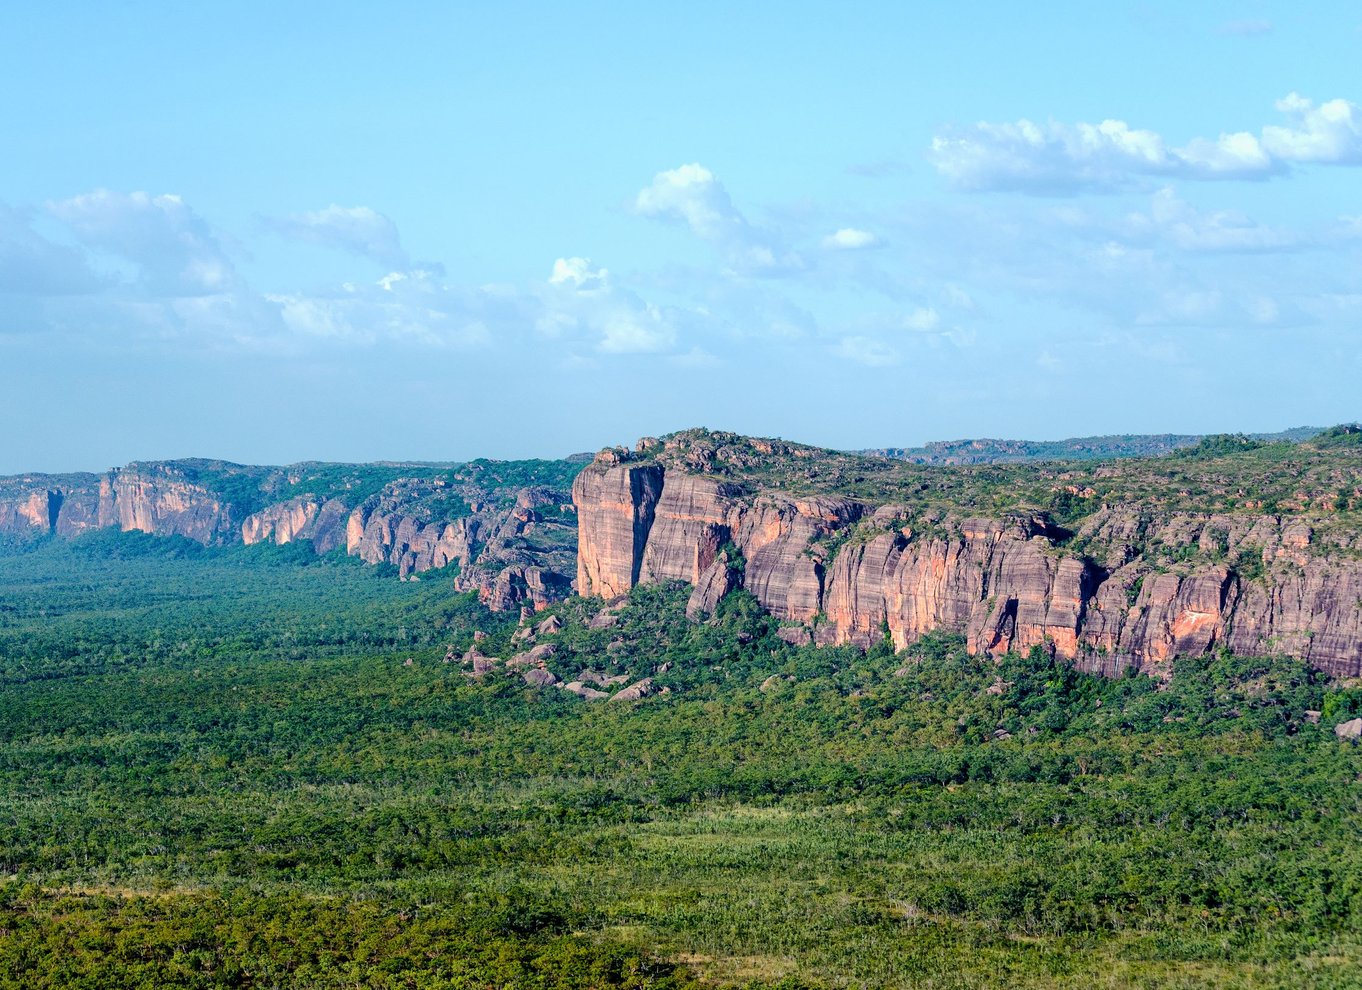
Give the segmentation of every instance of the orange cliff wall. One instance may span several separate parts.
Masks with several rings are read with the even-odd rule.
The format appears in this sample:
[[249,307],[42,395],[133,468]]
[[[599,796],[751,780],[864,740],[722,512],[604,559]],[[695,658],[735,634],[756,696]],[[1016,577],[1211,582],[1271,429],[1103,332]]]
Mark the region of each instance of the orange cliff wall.
[[[1362,676],[1362,565],[1354,556],[1308,555],[1309,531],[1299,521],[1272,517],[1172,517],[1141,533],[1156,541],[1194,541],[1213,524],[1237,546],[1262,547],[1267,575],[1244,581],[1225,566],[1207,565],[1182,573],[1155,573],[1131,548],[1131,513],[1104,510],[1084,526],[1098,562],[1066,554],[1042,518],[958,519],[924,534],[902,525],[903,510],[834,497],[792,498],[775,491],[750,494],[733,484],[654,463],[634,464],[609,451],[580,474],[572,491],[579,518],[578,593],[615,598],[639,583],[678,579],[694,586],[689,612],[701,615],[739,582],[720,549],[731,541],[746,560],[740,582],[779,619],[808,625],[819,642],[870,645],[887,630],[899,649],[934,629],[961,633],[976,654],[1045,647],[1083,667],[1113,675],[1130,666],[1164,672],[1174,656],[1200,654],[1222,644],[1242,654],[1288,652],[1336,675]],[[828,538],[854,524],[854,536],[826,561]]]

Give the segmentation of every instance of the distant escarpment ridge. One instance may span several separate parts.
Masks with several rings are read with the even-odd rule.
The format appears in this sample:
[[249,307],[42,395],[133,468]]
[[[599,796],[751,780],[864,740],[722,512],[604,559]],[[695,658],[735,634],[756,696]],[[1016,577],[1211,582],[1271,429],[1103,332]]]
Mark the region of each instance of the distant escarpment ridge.
[[572,490],[578,518],[577,591],[583,595],[620,596],[642,582],[684,581],[692,586],[689,612],[699,619],[736,588],[745,588],[785,624],[780,633],[789,640],[868,645],[887,637],[900,649],[931,630],[962,633],[976,655],[1043,647],[1086,669],[1112,674],[1131,668],[1165,674],[1174,658],[1224,648],[1241,654],[1291,654],[1335,675],[1362,676],[1362,430],[1345,425],[1298,442],[1215,436],[1165,458],[944,468],[699,430],[603,451],[577,477]]
[[1296,656],[1337,676],[1362,676],[1362,428],[1340,426],[1299,436],[1215,436],[1158,457],[942,466],[697,429],[565,460],[423,464],[245,466],[206,460],[139,462],[103,474],[29,475],[0,479],[0,538],[20,541],[73,536],[105,528],[181,537],[207,545],[309,542],[317,553],[337,552],[394,568],[402,579],[451,566],[457,591],[474,591],[493,609],[536,608],[574,593],[613,599],[644,583],[680,581],[691,585],[690,615],[701,620],[728,594],[745,588],[782,623],[781,636],[793,642],[870,645],[887,639],[900,648],[937,629],[961,634],[976,655],[1043,648],[1091,671],[1167,673],[1174,658],[1216,650]]
[[576,551],[575,516],[568,489],[581,461],[476,461],[461,465],[344,464],[301,464],[281,468],[244,466],[221,461],[191,459],[135,463],[101,474],[26,475],[0,479],[0,536],[23,541],[47,535],[69,537],[104,528],[186,538],[205,545],[308,542],[319,555],[338,550],[371,564],[391,564],[404,579],[457,563],[456,589],[475,590],[492,609],[539,605],[569,595]]
[[[868,449],[860,452],[870,455],[894,458],[924,464],[959,465],[1067,460],[1095,460],[1161,456],[1177,450],[1195,447],[1206,435],[1170,434],[1121,434],[1070,438],[1051,441],[991,439],[969,439],[930,442],[920,447],[909,448],[895,447]],[[1250,439],[1260,441],[1303,441],[1324,432],[1320,427],[1297,427],[1275,433],[1248,435]]]

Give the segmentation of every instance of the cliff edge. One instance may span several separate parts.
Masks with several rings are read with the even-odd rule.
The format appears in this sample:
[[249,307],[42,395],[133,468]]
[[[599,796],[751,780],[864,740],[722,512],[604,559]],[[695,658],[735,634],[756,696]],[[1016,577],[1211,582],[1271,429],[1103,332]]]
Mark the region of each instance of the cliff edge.
[[[1131,667],[1160,674],[1175,656],[1201,654],[1220,646],[1242,654],[1289,653],[1337,676],[1362,676],[1362,526],[1354,513],[1362,462],[1356,442],[1289,451],[1250,442],[1163,459],[1053,471],[880,466],[849,455],[777,441],[691,431],[603,452],[577,477],[572,491],[579,521],[578,592],[612,598],[643,582],[684,581],[693,586],[689,611],[698,618],[734,588],[744,587],[787,626],[787,638],[866,646],[887,635],[899,649],[934,629],[962,633],[975,654],[1043,647],[1087,669],[1112,674]],[[1289,471],[1273,458],[1295,459]]]

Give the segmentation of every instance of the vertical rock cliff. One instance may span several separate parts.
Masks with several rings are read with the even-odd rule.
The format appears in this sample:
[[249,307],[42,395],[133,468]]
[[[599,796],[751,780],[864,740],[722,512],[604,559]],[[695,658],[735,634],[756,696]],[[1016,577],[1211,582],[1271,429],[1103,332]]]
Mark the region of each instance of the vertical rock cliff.
[[663,471],[659,465],[637,466],[617,463],[611,470],[582,472],[574,482],[573,501],[577,512],[579,535],[584,529],[592,533],[590,541],[579,541],[577,560],[577,586],[593,590],[583,593],[614,597],[625,593],[638,583],[645,551],[662,488]]
[[[689,471],[675,458],[637,462],[621,451],[606,451],[579,475],[572,491],[579,518],[578,592],[613,599],[640,582],[685,581],[694,587],[688,612],[701,616],[737,585],[749,589],[778,619],[808,627],[804,635],[822,642],[867,645],[888,634],[899,649],[934,629],[962,633],[974,653],[998,653],[1042,646],[1090,670],[1113,674],[1129,666],[1164,672],[1175,656],[1200,654],[1221,645],[1244,654],[1288,652],[1336,675],[1362,676],[1362,551],[1312,553],[1310,527],[1290,518],[1260,514],[1143,516],[1135,509],[1103,509],[1089,517],[1077,534],[1057,528],[1042,514],[989,518],[940,516],[916,531],[908,507],[827,496],[794,497]],[[1147,548],[1190,547],[1186,563],[1166,567],[1152,562]],[[744,564],[735,568],[728,547]]]
[[206,544],[232,542],[236,535],[236,517],[226,500],[165,464],[134,464],[102,474],[39,475],[0,479],[0,534],[23,538],[46,533],[71,537],[94,529],[116,527],[124,531],[137,530],[157,535],[179,535]]
[[[457,563],[456,589],[477,592],[492,609],[540,606],[569,595],[576,561],[575,512],[567,491],[534,484],[503,483],[495,461],[471,471],[472,482],[433,467],[409,478],[396,466],[303,465],[290,468],[256,468],[213,461],[141,462],[103,474],[33,475],[0,479],[0,537],[24,540],[46,535],[75,536],[98,527],[185,537],[207,545],[308,542],[319,555],[339,549],[370,564],[391,564],[404,579]],[[314,475],[323,494],[302,494],[272,501],[272,493],[307,486]],[[373,474],[393,480],[375,486]]]

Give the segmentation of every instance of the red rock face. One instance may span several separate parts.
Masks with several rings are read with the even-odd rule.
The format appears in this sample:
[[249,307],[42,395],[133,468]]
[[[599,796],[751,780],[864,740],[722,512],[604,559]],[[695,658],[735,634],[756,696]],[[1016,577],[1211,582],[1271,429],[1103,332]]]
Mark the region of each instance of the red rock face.
[[155,535],[179,535],[207,544],[309,541],[319,555],[340,548],[370,564],[391,563],[404,579],[457,562],[456,591],[476,591],[492,609],[545,605],[571,593],[570,572],[575,563],[575,513],[560,492],[544,488],[521,488],[512,506],[479,505],[472,514],[455,520],[430,521],[421,511],[422,500],[432,492],[421,480],[400,480],[353,508],[338,500],[305,495],[272,504],[242,519],[233,506],[206,488],[187,480],[174,466],[151,463],[130,466],[104,474],[38,475],[0,480],[0,535],[26,539],[49,533],[70,537],[98,527],[138,530]]
[[268,540],[280,545],[301,539],[310,540],[317,553],[324,554],[346,543],[349,512],[343,502],[334,499],[324,501],[312,496],[301,496],[272,506],[246,517],[241,526],[242,541],[248,545]]
[[472,555],[468,519],[452,523],[429,523],[400,513],[362,507],[351,512],[346,523],[346,553],[371,564],[387,562],[397,566],[401,577],[444,566],[452,562],[468,563]]
[[587,528],[592,534],[590,541],[579,539],[577,581],[581,593],[613,598],[626,593],[638,583],[645,549],[662,489],[663,472],[659,465],[639,466],[624,464],[608,469],[583,471],[574,482],[573,499],[577,509],[579,532]]
[[218,542],[232,530],[228,508],[219,500],[197,486],[174,479],[145,475],[139,472],[125,470],[116,475],[112,483],[115,510],[119,527],[125,531],[135,530],[153,534],[178,535],[206,544]]
[[[1351,554],[1308,553],[1312,533],[1302,521],[1260,516],[1175,516],[1151,522],[1130,512],[1104,511],[1088,521],[1081,534],[1093,559],[1067,554],[1040,519],[948,519],[940,532],[919,535],[897,525],[895,506],[872,507],[840,498],[789,499],[773,492],[750,496],[731,484],[659,466],[616,461],[591,465],[579,477],[573,491],[579,517],[578,593],[616,597],[641,581],[682,580],[696,585],[688,612],[702,615],[738,583],[719,549],[730,540],[745,558],[744,585],[779,619],[815,625],[818,642],[870,645],[887,632],[900,649],[933,629],[961,633],[974,653],[1022,652],[1039,645],[1089,670],[1113,675],[1129,666],[1162,673],[1176,656],[1200,655],[1222,644],[1243,654],[1289,653],[1337,675],[1362,676],[1362,564]],[[1248,581],[1225,565],[1204,563],[1158,573],[1140,553],[1141,547],[1190,544],[1232,560],[1260,552],[1268,563],[1265,575]],[[851,533],[829,563],[823,558],[829,536]]]
[[62,496],[57,492],[44,489],[39,491],[25,492],[15,497],[0,502],[0,533],[19,536],[27,536],[54,530],[54,520],[59,511]]

